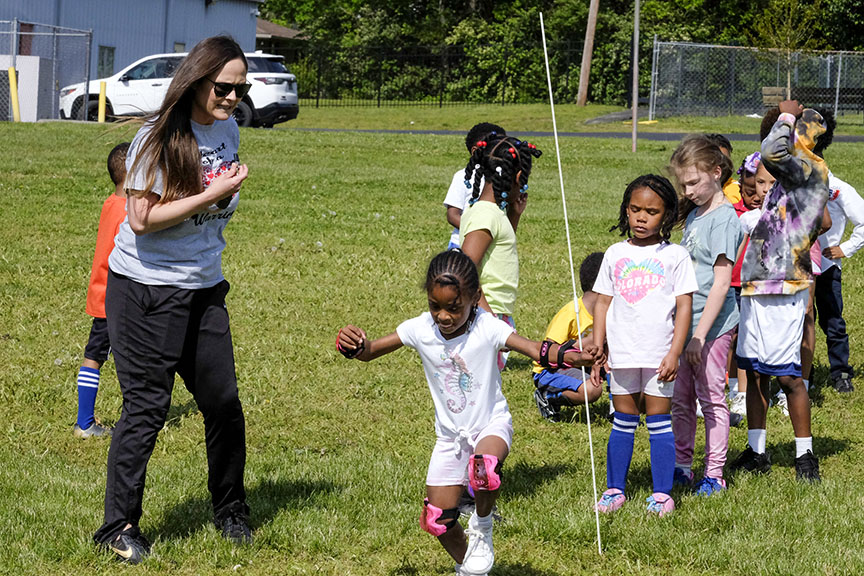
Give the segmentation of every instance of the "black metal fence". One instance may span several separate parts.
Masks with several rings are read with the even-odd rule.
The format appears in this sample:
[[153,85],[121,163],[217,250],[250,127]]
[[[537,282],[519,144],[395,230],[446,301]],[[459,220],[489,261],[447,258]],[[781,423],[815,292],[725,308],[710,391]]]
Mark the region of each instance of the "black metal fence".
[[[533,46],[508,47],[503,45],[416,47],[400,51],[377,47],[359,47],[349,50],[326,47],[308,47],[297,60],[287,63],[298,79],[301,106],[437,106],[485,103],[507,104],[541,102],[548,99],[542,44]],[[580,40],[548,45],[556,102],[575,102],[578,89],[582,44]]]

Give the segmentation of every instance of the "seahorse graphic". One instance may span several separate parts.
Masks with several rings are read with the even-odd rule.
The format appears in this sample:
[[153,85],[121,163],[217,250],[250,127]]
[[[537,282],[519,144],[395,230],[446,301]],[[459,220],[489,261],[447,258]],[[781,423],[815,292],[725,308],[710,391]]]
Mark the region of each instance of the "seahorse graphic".
[[447,399],[446,405],[450,411],[457,414],[462,412],[465,408],[467,404],[467,400],[466,393],[471,392],[472,388],[473,376],[469,371],[463,359],[453,349],[441,354],[441,359],[446,362],[442,370],[445,374],[443,380],[446,393],[453,397]]

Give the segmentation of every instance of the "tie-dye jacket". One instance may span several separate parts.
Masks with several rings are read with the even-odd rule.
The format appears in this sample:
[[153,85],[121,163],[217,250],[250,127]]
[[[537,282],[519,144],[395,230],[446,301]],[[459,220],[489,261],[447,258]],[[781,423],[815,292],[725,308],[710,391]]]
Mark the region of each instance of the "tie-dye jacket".
[[812,152],[817,137],[825,132],[824,122],[820,113],[806,108],[797,122],[792,114],[782,113],[762,145],[761,154],[766,168],[777,180],[764,201],[763,213],[750,235],[750,241],[744,255],[742,269],[742,296],[765,294],[792,294],[809,288],[812,278],[810,245],[817,238],[825,205],[829,195],[827,167],[823,159]]

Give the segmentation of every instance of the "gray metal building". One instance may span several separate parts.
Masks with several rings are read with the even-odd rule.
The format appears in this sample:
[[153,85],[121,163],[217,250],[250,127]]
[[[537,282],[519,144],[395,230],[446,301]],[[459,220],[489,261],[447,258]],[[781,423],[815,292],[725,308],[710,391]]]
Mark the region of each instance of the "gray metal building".
[[231,34],[245,51],[255,51],[256,21],[259,6],[264,0],[1,0],[0,5],[0,20],[17,20],[26,23],[44,24],[92,31],[92,45],[90,53],[91,78],[107,77],[143,56],[156,53],[187,51],[203,38],[222,33]]

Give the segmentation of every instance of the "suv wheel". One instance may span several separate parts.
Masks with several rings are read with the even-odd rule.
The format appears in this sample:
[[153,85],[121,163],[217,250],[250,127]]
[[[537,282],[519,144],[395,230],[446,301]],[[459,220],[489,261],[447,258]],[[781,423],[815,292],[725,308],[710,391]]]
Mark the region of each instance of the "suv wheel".
[[245,127],[251,126],[253,121],[253,115],[251,107],[245,102],[240,101],[234,111],[233,116],[237,122],[238,126]]

